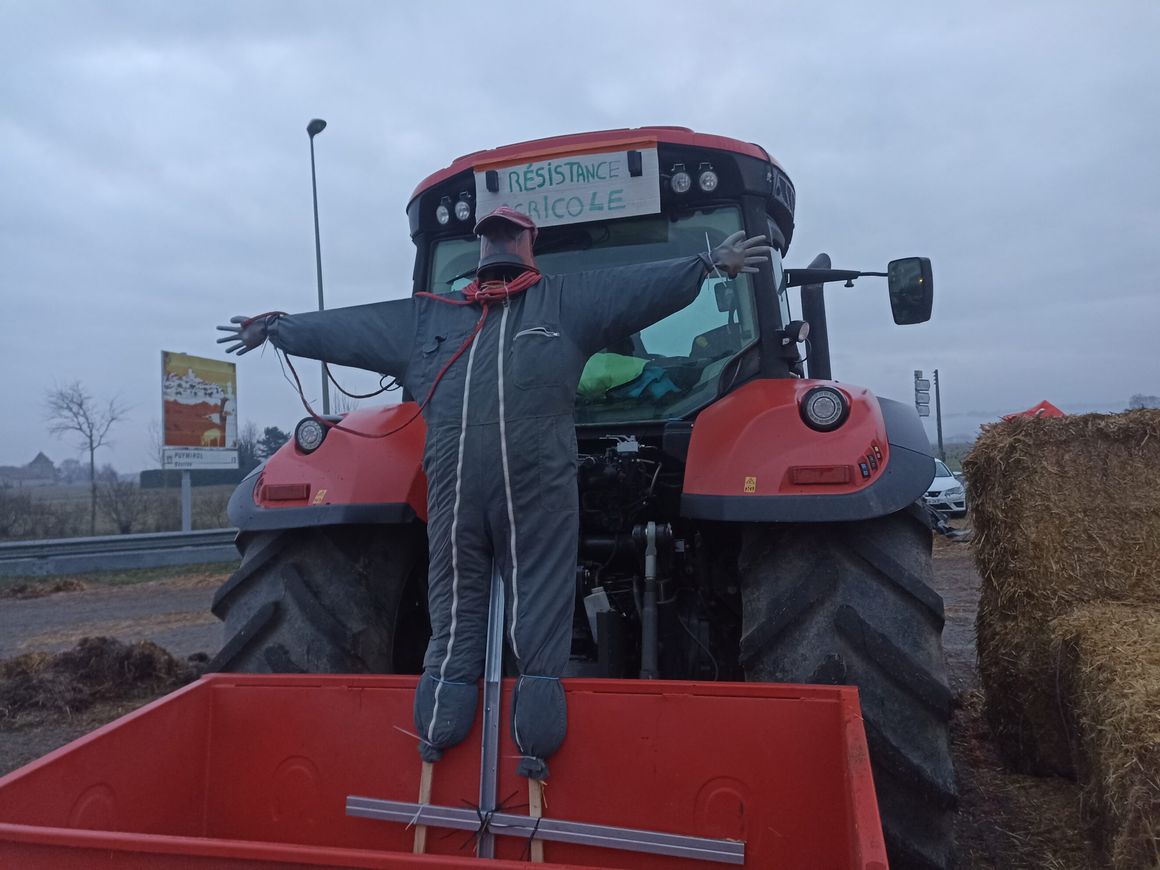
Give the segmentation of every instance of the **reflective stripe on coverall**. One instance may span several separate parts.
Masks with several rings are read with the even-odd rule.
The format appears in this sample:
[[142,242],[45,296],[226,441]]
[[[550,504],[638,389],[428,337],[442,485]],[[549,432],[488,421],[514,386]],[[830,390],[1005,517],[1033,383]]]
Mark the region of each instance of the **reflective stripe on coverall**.
[[[489,590],[493,559],[505,583],[508,605],[506,635],[520,673],[513,701],[513,734],[522,755],[520,774],[539,779],[547,778],[546,758],[558,749],[566,733],[565,700],[559,680],[569,658],[578,538],[574,395],[585,363],[594,352],[663,318],[694,301],[708,264],[702,255],[673,260],[542,278],[525,292],[495,305],[468,351],[448,369],[423,413],[428,428],[423,463],[428,485],[429,606],[432,632],[415,701],[415,722],[421,736],[420,755],[430,761],[465,738],[473,723],[484,659]],[[372,370],[398,378],[415,398],[426,397],[437,375],[474,329],[482,312],[479,305],[449,305],[422,296],[402,300],[282,317],[271,327],[271,340],[286,353]]]

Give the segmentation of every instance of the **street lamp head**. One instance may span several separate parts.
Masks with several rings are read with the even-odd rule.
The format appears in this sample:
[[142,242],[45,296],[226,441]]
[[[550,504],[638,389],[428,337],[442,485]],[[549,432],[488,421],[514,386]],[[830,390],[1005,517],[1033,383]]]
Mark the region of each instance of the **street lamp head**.
[[308,135],[312,138],[324,130],[326,126],[326,120],[316,118],[310,121],[307,126]]

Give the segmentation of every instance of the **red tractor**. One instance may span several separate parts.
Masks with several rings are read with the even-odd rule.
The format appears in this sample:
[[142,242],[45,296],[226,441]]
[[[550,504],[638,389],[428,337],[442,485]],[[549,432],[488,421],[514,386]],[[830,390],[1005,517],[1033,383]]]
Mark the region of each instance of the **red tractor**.
[[[581,526],[571,673],[590,676],[849,684],[858,685],[888,849],[896,866],[943,868],[951,862],[955,784],[947,737],[952,704],[941,643],[944,604],[932,586],[931,524],[920,501],[935,473],[927,437],[914,408],[831,379],[823,285],[870,275],[886,276],[895,323],[921,323],[930,317],[932,285],[928,259],[895,260],[884,273],[834,270],[822,254],[806,269],[786,269],[778,255],[756,275],[708,276],[695,303],[590,359],[576,398],[576,434]],[[426,484],[421,467],[422,419],[381,440],[355,437],[306,417],[285,446],[243,481],[229,504],[243,564],[216,594],[212,610],[225,624],[226,641],[215,669],[259,672],[418,673],[429,630],[426,615]],[[412,290],[448,294],[471,280],[480,248],[472,230],[476,216],[504,203],[530,215],[541,228],[534,255],[543,271],[557,274],[696,254],[734,231],[767,235],[783,256],[793,236],[795,189],[782,168],[760,146],[671,126],[561,136],[466,155],[421,182],[406,208],[416,252]],[[363,432],[387,432],[416,413],[412,396],[399,405],[350,412],[345,424]],[[801,287],[801,317],[793,316],[789,288]]]

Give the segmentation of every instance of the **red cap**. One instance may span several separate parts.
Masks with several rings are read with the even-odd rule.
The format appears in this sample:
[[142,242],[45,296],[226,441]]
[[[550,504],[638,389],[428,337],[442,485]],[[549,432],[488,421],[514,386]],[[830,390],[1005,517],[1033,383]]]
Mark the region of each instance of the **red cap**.
[[492,221],[501,220],[509,222],[523,228],[531,230],[534,238],[538,233],[536,225],[530,217],[507,206],[500,206],[479,220],[474,229],[475,235],[480,235],[484,225]]

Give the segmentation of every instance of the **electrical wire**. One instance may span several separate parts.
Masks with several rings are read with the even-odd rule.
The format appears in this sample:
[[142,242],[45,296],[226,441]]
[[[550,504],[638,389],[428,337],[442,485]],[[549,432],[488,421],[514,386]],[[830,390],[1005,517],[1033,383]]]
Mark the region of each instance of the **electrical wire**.
[[382,382],[387,376],[383,376],[380,380],[380,388],[375,392],[364,394],[356,394],[349,392],[341,386],[332,373],[327,363],[323,362],[322,364],[328,380],[344,395],[353,399],[370,399],[386,391],[391,388],[383,385]]
[[[285,363],[285,368],[289,370],[303,406],[311,417],[325,427],[368,439],[384,438],[397,433],[418,419],[433,397],[440,382],[449,369],[470,346],[483,328],[492,304],[502,302],[506,305],[511,296],[521,293],[541,279],[540,272],[528,269],[513,280],[488,281],[480,284],[474,281],[464,289],[464,300],[450,299],[436,294],[421,292],[416,295],[446,304],[461,306],[476,304],[482,305],[481,314],[474,328],[460,347],[438,372],[427,395],[419,405],[414,414],[400,425],[383,433],[367,433],[330,421],[318,415],[306,398],[299,376],[288,354],[275,346],[275,351]],[[339,386],[327,368],[327,375],[344,394],[352,398],[369,398],[387,390],[386,386],[373,394],[357,395],[348,393]],[[285,316],[284,312],[269,312],[250,319],[247,324],[258,318],[272,315]]]

